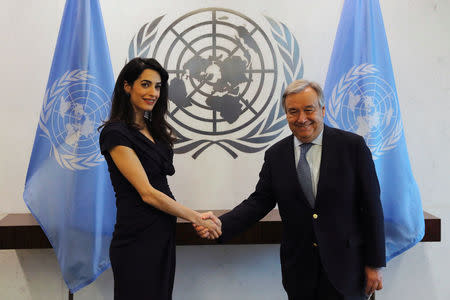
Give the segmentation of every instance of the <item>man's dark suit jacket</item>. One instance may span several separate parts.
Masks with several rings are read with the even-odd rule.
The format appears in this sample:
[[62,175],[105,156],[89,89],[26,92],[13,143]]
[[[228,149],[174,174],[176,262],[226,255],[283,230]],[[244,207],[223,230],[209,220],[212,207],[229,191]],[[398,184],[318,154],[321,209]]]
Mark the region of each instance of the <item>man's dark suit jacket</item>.
[[295,296],[304,289],[311,288],[311,275],[313,249],[312,242],[316,237],[322,265],[329,279],[336,289],[345,295],[360,295],[364,282],[364,266],[379,267],[385,266],[385,244],[383,215],[380,197],[379,185],[370,151],[366,145],[363,138],[355,134],[325,126],[323,134],[322,153],[315,207],[311,207],[304,195],[297,178],[293,146],[293,135],[281,140],[266,151],[264,161],[256,188],[249,198],[221,217],[223,234],[220,240],[224,241],[243,231],[262,218],[278,204],[283,226],[283,234],[280,251],[283,282],[284,287],[290,296]]

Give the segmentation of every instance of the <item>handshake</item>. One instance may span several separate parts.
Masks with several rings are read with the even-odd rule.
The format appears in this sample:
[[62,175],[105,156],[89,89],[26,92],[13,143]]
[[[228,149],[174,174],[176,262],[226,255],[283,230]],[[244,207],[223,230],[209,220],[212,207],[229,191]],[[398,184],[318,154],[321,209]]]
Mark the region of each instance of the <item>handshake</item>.
[[199,236],[203,238],[212,240],[218,238],[222,233],[221,228],[222,224],[219,218],[210,211],[204,213],[200,213],[197,219],[196,223],[191,223]]

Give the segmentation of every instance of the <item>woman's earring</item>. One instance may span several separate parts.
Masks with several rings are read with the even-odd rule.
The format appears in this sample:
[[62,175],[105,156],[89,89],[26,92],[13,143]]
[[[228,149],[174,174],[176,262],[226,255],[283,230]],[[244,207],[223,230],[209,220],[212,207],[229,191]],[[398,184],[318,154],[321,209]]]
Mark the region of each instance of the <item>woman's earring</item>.
[[144,118],[148,120],[149,121],[151,121],[151,112],[149,111],[145,111],[144,116]]

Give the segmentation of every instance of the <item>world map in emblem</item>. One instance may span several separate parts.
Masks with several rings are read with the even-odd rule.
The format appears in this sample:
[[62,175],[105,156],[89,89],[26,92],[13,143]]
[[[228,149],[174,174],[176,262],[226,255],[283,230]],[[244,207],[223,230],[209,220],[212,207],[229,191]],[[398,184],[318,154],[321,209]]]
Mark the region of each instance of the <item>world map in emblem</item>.
[[104,90],[95,84],[84,80],[80,80],[80,77],[94,78],[86,74],[73,73],[81,71],[74,71],[70,73],[66,73],[63,77],[56,81],[52,89],[46,93],[46,101],[40,118],[39,125],[49,140],[52,146],[52,153],[55,157],[57,162],[63,167],[72,170],[83,170],[95,166],[103,160],[98,147],[98,138],[99,134],[97,129],[108,116],[110,108],[110,102],[109,97]]
[[[366,142],[372,153],[374,159],[377,159],[387,151],[395,148],[398,141],[402,133],[402,127],[396,92],[386,80],[378,74],[378,70],[372,65],[362,65],[356,73],[367,73],[354,78],[348,82],[341,81],[344,88],[335,87],[327,109],[327,116],[332,126],[338,127],[358,134],[364,137]],[[347,76],[352,77],[347,74],[343,78]]]
[[169,99],[173,104],[168,116],[178,125],[192,132],[208,135],[221,135],[238,131],[251,123],[267,108],[277,82],[276,57],[272,45],[264,31],[252,20],[235,11],[215,8],[209,8],[191,12],[179,18],[167,27],[158,40],[152,55],[159,60],[170,74],[169,85]]
[[390,86],[387,86],[383,81],[375,80],[365,77],[353,83],[348,92],[348,96],[346,99],[341,116],[344,124],[346,124],[346,129],[365,137],[366,141],[369,145],[376,145],[381,141],[383,136],[390,135],[394,129],[396,121],[399,116],[397,107],[390,105],[393,103],[392,98],[394,96]]
[[265,149],[287,129],[284,110],[281,103],[281,94],[287,84],[302,77],[304,68],[299,45],[295,37],[286,25],[267,16],[258,19],[260,23],[239,12],[227,9],[214,7],[195,10],[178,17],[173,22],[168,14],[160,16],[142,26],[130,42],[128,53],[128,60],[138,57],[151,57],[157,59],[169,73],[169,102],[168,121],[173,128],[177,137],[174,147],[175,154],[191,153],[194,159],[213,145],[219,146],[234,158],[238,158],[238,152],[255,153]]
[[[108,98],[104,91],[95,85],[84,83],[79,83],[69,86],[60,96],[60,101],[55,105],[51,120],[51,130],[54,141],[57,144],[67,153],[89,155],[98,151],[98,138],[97,129],[102,123],[100,121],[106,119],[109,112],[109,107],[108,102],[103,101]],[[104,104],[99,106],[99,102]]]

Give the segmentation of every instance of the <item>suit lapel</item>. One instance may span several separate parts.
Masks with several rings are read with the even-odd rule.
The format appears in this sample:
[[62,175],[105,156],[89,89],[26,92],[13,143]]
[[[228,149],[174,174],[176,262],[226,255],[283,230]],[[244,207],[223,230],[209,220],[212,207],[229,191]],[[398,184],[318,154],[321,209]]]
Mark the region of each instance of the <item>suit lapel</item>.
[[279,161],[284,165],[283,168],[287,172],[288,176],[288,178],[294,178],[296,182],[297,180],[297,174],[295,165],[294,146],[293,135],[290,136],[290,137],[286,139],[281,151],[280,156],[281,159]]
[[330,162],[332,158],[334,149],[333,144],[333,133],[331,128],[325,125],[324,124],[324,129],[322,143],[322,151],[320,167],[319,172],[319,177],[316,196],[315,206],[317,207],[321,199],[321,192],[326,185],[329,181],[328,176],[330,173],[328,169],[330,165]]

